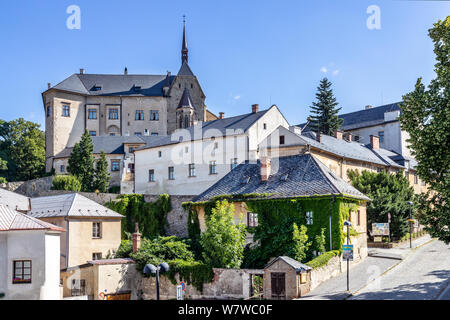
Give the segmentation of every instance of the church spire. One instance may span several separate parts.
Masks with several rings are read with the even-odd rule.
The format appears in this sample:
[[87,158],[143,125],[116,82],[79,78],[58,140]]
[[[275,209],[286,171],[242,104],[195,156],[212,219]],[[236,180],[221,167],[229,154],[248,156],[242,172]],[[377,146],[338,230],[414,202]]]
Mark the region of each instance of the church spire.
[[184,62],[188,63],[188,50],[186,36],[186,25],[185,14],[183,17],[183,36],[182,49],[181,54],[182,52],[182,64],[186,63]]

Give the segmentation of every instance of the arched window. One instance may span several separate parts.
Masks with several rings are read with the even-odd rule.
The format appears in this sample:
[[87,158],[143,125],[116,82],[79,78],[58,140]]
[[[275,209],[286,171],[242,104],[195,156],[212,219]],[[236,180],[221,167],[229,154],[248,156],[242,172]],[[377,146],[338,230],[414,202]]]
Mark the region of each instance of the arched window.
[[187,128],[190,126],[190,117],[187,115],[185,115],[184,120],[184,127]]
[[182,128],[183,126],[183,119],[182,115],[180,115],[179,120],[179,128]]

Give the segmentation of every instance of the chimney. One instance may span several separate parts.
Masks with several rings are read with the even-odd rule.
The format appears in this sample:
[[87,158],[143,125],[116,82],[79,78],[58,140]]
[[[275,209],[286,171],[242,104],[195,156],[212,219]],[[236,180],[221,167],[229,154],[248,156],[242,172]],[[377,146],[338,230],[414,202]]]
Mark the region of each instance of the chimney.
[[128,70],[126,66],[124,70],[124,75],[128,75]]
[[86,69],[81,68],[80,70],[80,74],[84,74],[85,70]]
[[139,232],[139,226],[137,222],[136,224],[135,231],[136,232],[132,234],[132,247],[133,253],[135,253],[140,249],[141,239],[141,235]]
[[370,135],[370,144],[372,149],[377,150],[379,149],[379,138],[378,136]]
[[46,84],[48,85],[48,89],[51,89],[51,83]]
[[261,181],[265,182],[266,180],[267,182],[271,174],[271,162],[270,158],[264,157],[265,158],[261,158]]
[[220,112],[219,115],[219,119],[224,119],[225,117],[225,113],[224,112]]
[[336,130],[335,133],[335,138],[341,140],[343,139],[343,132],[339,130]]
[[321,136],[322,136],[321,132],[317,132],[316,135],[316,142],[317,140],[320,144],[321,140]]
[[348,132],[347,135],[347,139],[350,143],[352,140],[352,133]]
[[259,104],[253,104],[252,107],[252,113],[257,113],[259,110]]
[[368,110],[372,108],[372,105],[366,105],[365,108],[365,110]]

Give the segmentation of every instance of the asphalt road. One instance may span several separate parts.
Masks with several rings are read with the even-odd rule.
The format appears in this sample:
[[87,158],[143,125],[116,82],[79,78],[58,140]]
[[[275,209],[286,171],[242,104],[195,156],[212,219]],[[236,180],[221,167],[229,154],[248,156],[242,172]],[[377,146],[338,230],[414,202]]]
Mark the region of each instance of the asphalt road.
[[450,300],[450,289],[446,289],[450,280],[450,245],[446,245],[440,241],[434,241],[413,251],[399,264],[381,276],[375,281],[358,291],[351,299],[364,300],[430,300],[439,298],[445,300]]

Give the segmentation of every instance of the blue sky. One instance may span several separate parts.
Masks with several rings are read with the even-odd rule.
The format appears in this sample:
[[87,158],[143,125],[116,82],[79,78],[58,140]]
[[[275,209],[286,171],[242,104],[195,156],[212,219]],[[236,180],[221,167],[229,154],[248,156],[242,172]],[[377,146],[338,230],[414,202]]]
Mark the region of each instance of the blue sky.
[[[186,14],[191,67],[199,79],[207,96],[206,104],[215,113],[222,111],[228,116],[250,112],[252,103],[259,103],[262,109],[276,103],[290,122],[296,124],[303,122],[308,115],[320,79],[326,75],[332,82],[335,95],[344,113],[356,111],[368,104],[375,106],[400,101],[403,94],[412,90],[417,78],[422,76],[427,84],[434,76],[434,62],[433,45],[426,32],[434,22],[450,14],[450,1],[414,1],[388,0],[384,1],[342,0],[288,1],[244,0],[214,1],[208,0],[172,1],[134,0],[125,1],[87,0],[54,0],[31,1],[20,0],[0,2],[0,33],[2,41],[0,86],[2,97],[0,109],[0,119],[10,120],[20,117],[43,124],[44,120],[41,92],[45,90],[48,82],[56,84],[82,68],[88,73],[122,73],[126,65],[130,73],[143,74],[165,74],[168,70],[175,74],[180,66],[182,15]],[[81,30],[68,30],[66,8],[71,5],[78,5],[81,10]],[[379,5],[381,16],[381,30],[369,30],[365,24],[370,15],[366,11],[369,5]]]

